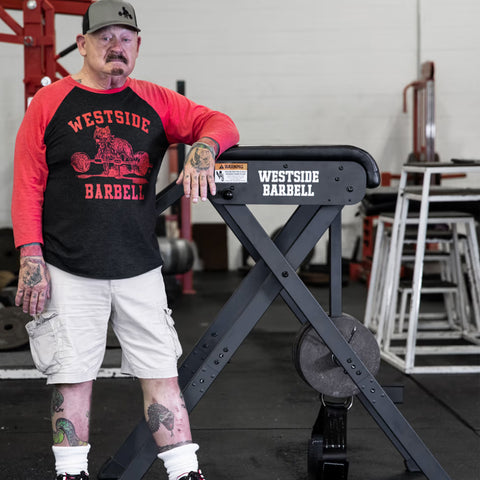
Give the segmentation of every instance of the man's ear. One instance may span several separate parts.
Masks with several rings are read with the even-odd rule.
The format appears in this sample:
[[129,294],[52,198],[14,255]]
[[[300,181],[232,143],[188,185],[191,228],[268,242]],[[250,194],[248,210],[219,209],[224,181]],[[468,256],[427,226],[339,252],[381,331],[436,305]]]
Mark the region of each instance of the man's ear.
[[140,36],[138,36],[137,39],[137,54],[138,54],[140,47],[141,43],[141,39],[142,40]]
[[80,35],[77,35],[76,40],[77,46],[80,53],[83,57],[86,53],[85,45],[86,41],[85,37],[86,36],[78,34]]

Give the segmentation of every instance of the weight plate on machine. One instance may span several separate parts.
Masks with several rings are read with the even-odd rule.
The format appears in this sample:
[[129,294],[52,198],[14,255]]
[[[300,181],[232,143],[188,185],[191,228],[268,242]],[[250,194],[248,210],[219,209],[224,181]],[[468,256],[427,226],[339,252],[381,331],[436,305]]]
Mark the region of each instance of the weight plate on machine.
[[[345,398],[359,393],[359,389],[344,369],[338,362],[328,347],[311,324],[307,323],[300,331],[294,344],[293,355],[296,368],[299,374],[312,388],[325,395],[337,398]],[[377,372],[380,364],[380,352],[378,344],[373,334],[362,324],[358,320],[351,316],[344,314],[340,316],[331,318],[336,327],[348,342],[355,353],[374,376]]]
[[20,307],[5,307],[0,309],[0,351],[13,349],[27,344],[29,340],[25,325],[31,320],[31,316],[23,312]]

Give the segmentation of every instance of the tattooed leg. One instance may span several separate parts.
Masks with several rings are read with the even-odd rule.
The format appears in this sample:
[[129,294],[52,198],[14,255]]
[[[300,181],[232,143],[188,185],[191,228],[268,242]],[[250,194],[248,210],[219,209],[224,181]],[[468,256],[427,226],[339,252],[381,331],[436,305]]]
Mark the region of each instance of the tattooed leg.
[[69,446],[83,446],[88,445],[88,442],[82,441],[76,433],[75,428],[72,422],[64,418],[57,418],[55,425],[55,430],[53,433],[53,443],[56,445],[62,444],[66,438]]
[[92,385],[91,381],[78,384],[58,385],[53,390],[51,406],[51,414],[54,445],[63,446],[77,446],[88,445],[89,433],[89,423]]
[[149,405],[147,411],[147,422],[150,429],[153,433],[157,432],[161,426],[165,427],[170,433],[171,436],[173,436],[173,432],[175,425],[175,420],[174,415],[169,409],[164,406],[157,403],[152,403],[154,404]]
[[168,379],[145,379],[141,380],[144,397],[145,418],[149,427],[160,450],[163,451],[185,444],[192,442],[188,413],[183,397],[179,388],[177,378],[172,378]]
[[57,413],[63,412],[64,409],[62,408],[61,407],[64,401],[64,398],[60,391],[56,388],[53,389],[53,390],[51,402],[51,417],[52,417]]

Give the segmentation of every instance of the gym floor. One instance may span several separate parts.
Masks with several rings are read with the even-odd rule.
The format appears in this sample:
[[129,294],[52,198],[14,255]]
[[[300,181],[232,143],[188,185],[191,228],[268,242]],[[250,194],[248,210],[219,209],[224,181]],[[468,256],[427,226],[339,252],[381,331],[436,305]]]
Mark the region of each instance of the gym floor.
[[[279,297],[268,310],[191,414],[191,421],[194,439],[200,445],[199,456],[201,466],[208,480],[307,480],[307,448],[319,409],[319,395],[300,378],[292,361],[292,344],[301,325]],[[404,387],[403,403],[397,406],[448,474],[452,480],[480,480],[480,376],[470,374],[442,375],[406,375],[382,362],[377,378],[382,385],[400,385]],[[54,476],[49,419],[50,392],[43,380],[0,380],[0,475],[3,480],[52,480]],[[125,378],[97,379],[94,390],[91,430],[90,474],[92,479],[109,456],[114,454],[141,417],[142,407],[138,381]],[[347,453],[349,464],[348,480],[413,480],[426,478],[423,474],[407,472],[401,456],[359,401],[355,401],[348,414]],[[184,349],[187,354],[242,279],[240,273],[195,273],[195,295],[184,295],[173,304],[175,321]],[[365,308],[366,288],[365,283],[349,281],[343,291],[343,311],[361,320]],[[166,480],[161,463],[156,461],[144,478],[148,480]],[[328,287],[315,286],[310,288],[322,306],[328,310]],[[104,366],[115,367],[119,348],[108,348]]]

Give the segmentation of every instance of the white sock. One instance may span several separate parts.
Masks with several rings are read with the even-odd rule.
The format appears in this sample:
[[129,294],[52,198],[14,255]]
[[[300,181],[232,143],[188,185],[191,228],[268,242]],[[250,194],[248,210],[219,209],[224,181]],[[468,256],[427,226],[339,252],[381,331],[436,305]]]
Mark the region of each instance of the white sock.
[[67,473],[73,475],[79,474],[83,471],[88,474],[88,453],[90,449],[90,445],[89,444],[85,446],[63,447],[59,446],[51,446],[55,457],[56,474],[59,475]]
[[177,480],[183,476],[188,475],[191,471],[198,472],[198,462],[196,452],[199,448],[198,444],[192,443],[180,446],[179,446],[158,454],[158,456],[164,463],[168,476],[169,480]]

